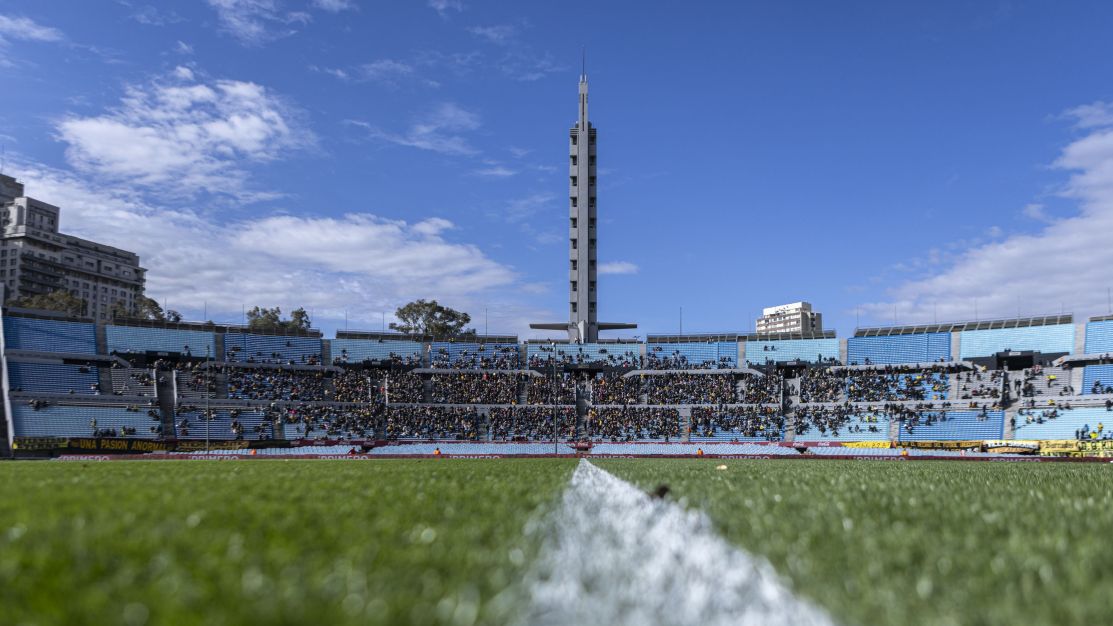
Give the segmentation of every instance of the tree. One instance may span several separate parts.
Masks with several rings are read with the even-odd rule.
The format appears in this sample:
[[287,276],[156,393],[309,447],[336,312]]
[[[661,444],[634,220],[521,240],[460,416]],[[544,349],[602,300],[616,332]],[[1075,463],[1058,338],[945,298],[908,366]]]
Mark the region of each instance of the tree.
[[407,334],[437,337],[450,337],[468,333],[474,333],[473,330],[464,331],[464,327],[471,321],[470,315],[441,305],[435,300],[428,301],[420,299],[409,303],[397,309],[395,315],[399,322],[390,324],[390,328]]
[[252,331],[263,332],[289,332],[308,331],[311,327],[311,320],[305,309],[300,307],[292,312],[290,320],[282,320],[280,307],[269,308],[256,306],[247,312],[248,329]]
[[14,307],[44,310],[60,312],[75,317],[83,316],[86,312],[86,304],[85,300],[68,291],[60,289],[47,294],[21,298],[12,303]]
[[157,301],[152,298],[145,296],[139,296],[135,301],[134,308],[119,317],[133,317],[137,319],[160,321],[164,321],[166,316],[162,308]]
[[248,328],[253,331],[275,332],[280,329],[281,320],[280,318],[281,312],[279,307],[269,308],[256,306],[246,313]]
[[180,323],[182,320],[182,314],[175,310],[167,310],[165,315],[166,317],[166,321],[174,323]]

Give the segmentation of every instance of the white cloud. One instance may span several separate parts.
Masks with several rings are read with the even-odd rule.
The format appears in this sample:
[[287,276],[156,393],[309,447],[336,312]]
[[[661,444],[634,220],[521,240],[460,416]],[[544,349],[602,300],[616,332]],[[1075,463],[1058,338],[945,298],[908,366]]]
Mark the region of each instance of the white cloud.
[[[899,285],[890,291],[890,301],[868,304],[863,308],[884,320],[896,306],[902,314],[902,322],[931,321],[937,306],[939,319],[971,319],[975,313],[975,303],[980,318],[1013,316],[1021,305],[1023,314],[1056,313],[1062,308],[1083,316],[1106,310],[1106,288],[1113,285],[1108,269],[1113,265],[1113,245],[1109,245],[1113,227],[1113,119],[1101,113],[1112,109],[1110,103],[1095,103],[1066,112],[1088,133],[1069,143],[1052,166],[1069,174],[1060,195],[1077,201],[1078,213],[1048,222],[1038,233],[1009,236],[1003,240],[970,247],[939,273]],[[1023,212],[1030,217],[1046,217],[1043,207],[1033,203]]]
[[[274,215],[223,223],[191,209],[144,203],[126,189],[97,185],[70,173],[37,165],[17,165],[30,194],[62,207],[62,231],[138,252],[148,272],[148,291],[150,295],[198,318],[205,301],[212,318],[221,319],[214,311],[237,318],[242,305],[280,305],[285,311],[297,306],[315,309],[316,316],[343,319],[345,310],[351,319],[378,320],[379,311],[390,311],[405,301],[427,296],[475,311],[500,294],[512,292],[518,278],[514,270],[491,259],[475,245],[450,240],[447,235],[455,229],[453,222],[435,217],[415,222],[388,219],[359,211],[338,217]],[[500,312],[499,323],[513,324]]]
[[50,42],[64,41],[64,34],[59,30],[55,28],[41,25],[29,18],[0,15],[0,41],[11,40]]
[[172,10],[161,10],[157,7],[152,5],[144,5],[136,6],[126,0],[116,0],[121,4],[135,9],[130,18],[141,24],[151,26],[163,26],[182,22],[185,19]]
[[1046,222],[1050,222],[1051,220],[1050,216],[1046,213],[1044,204],[1038,203],[1029,203],[1022,209],[1022,213],[1024,216],[1037,221]]
[[410,64],[392,59],[383,59],[364,64],[359,67],[359,74],[363,79],[374,81],[390,82],[396,79],[413,74],[414,69]]
[[624,261],[615,261],[615,262],[600,263],[598,270],[599,274],[609,274],[613,275],[628,274],[636,274],[640,268],[636,264]]
[[517,171],[498,164],[494,164],[486,167],[475,170],[474,174],[485,177],[494,178],[506,178],[511,177],[517,174]]
[[500,24],[502,25],[480,26],[471,27],[467,30],[475,35],[492,43],[501,44],[515,38],[518,33],[518,27],[511,24]]
[[419,117],[405,133],[387,132],[367,122],[347,119],[346,123],[365,129],[370,137],[383,140],[400,145],[438,152],[444,154],[464,156],[478,154],[478,150],[472,147],[462,133],[475,130],[481,125],[479,116],[460,107],[453,103],[442,103],[428,113]]
[[312,4],[316,8],[329,12],[335,13],[347,10],[353,10],[358,8],[353,0],[313,0]]
[[179,40],[176,43],[174,50],[176,53],[186,55],[192,55],[194,51],[193,47],[191,45]]
[[295,32],[289,25],[294,24],[303,24],[310,20],[310,16],[303,12],[284,12],[278,0],[206,0],[217,13],[221,28],[239,40],[245,45],[257,46],[277,38],[289,35]]
[[228,80],[196,81],[193,70],[179,66],[170,75],[146,85],[128,87],[119,107],[93,117],[68,116],[56,124],[59,137],[69,145],[65,153],[70,163],[80,170],[115,182],[131,184],[166,195],[194,196],[199,192],[230,195],[242,201],[274,196],[250,189],[247,165],[275,160],[291,151],[313,146],[314,136],[300,125],[297,113],[279,97],[257,83]]
[[447,17],[450,11],[460,12],[463,11],[464,7],[462,0],[428,0],[428,6],[432,8],[443,18]]

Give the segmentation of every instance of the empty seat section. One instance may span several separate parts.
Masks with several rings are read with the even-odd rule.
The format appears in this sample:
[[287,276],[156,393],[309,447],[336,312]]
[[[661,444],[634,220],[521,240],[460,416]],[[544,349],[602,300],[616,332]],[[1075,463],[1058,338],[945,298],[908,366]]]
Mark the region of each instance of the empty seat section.
[[97,367],[87,366],[56,364],[26,363],[9,361],[9,384],[12,391],[21,391],[29,393],[50,393],[97,394],[100,385]]
[[419,342],[406,340],[342,339],[331,339],[331,356],[335,363],[361,363],[365,361],[384,361],[393,359],[419,364],[423,354],[423,345]]
[[315,337],[272,335],[263,335],[247,333],[227,333],[224,337],[225,360],[236,362],[275,363],[320,364],[322,347],[321,338]]
[[905,441],[959,440],[998,439],[1003,437],[1004,421],[1004,411],[989,411],[984,415],[979,411],[952,411],[944,413],[926,413],[921,415],[917,423],[906,421],[901,424],[899,439]]
[[705,342],[693,343],[682,342],[678,343],[646,343],[646,369],[654,369],[733,368],[737,367],[738,344],[731,342]]
[[852,337],[847,340],[848,353],[847,357],[848,365],[879,364],[921,363],[951,360],[951,337],[949,333],[927,333],[921,334],[880,337]]
[[[147,407],[130,410],[126,407],[110,406],[106,407],[50,405],[37,409],[21,402],[12,402],[15,437],[93,437],[96,431],[103,433],[115,431],[115,436],[145,439],[159,438],[160,420],[149,416]],[[134,434],[124,435],[124,428],[134,429]]]
[[91,323],[27,318],[6,316],[3,321],[6,347],[10,350],[96,354],[95,326]]
[[518,344],[505,344],[466,342],[435,342],[431,345],[430,360],[430,365],[435,368],[484,369],[516,369],[519,365]]
[[1113,353],[1113,320],[1103,320],[1101,321],[1089,322],[1086,327],[1085,346],[1085,352],[1088,354],[1096,354]]
[[209,439],[222,440],[232,440],[237,438],[233,428],[233,419],[242,426],[242,440],[255,440],[273,437],[271,423],[265,420],[263,410],[241,410],[233,417],[234,409],[224,408],[212,409],[213,419],[206,422],[201,409],[178,412],[176,416],[176,434],[179,439],[206,439],[206,434]]
[[1070,324],[967,331],[960,333],[960,359],[966,359],[991,356],[1003,351],[1036,351],[1047,354],[1072,353],[1074,345],[1074,326]]
[[[1083,387],[1077,391],[1082,394],[1101,393],[1105,393],[1106,388],[1113,388],[1113,365],[1093,365],[1084,367],[1083,383]],[[1099,389],[1094,389],[1096,385]]]
[[1097,438],[1109,438],[1113,424],[1113,412],[1108,411],[1103,407],[1086,407],[1066,410],[1061,409],[1027,410],[1016,416],[1016,424],[1014,430],[1014,438],[1021,440],[1058,440],[1091,439],[1090,433],[1095,433]]
[[221,356],[216,354],[214,333],[207,331],[108,325],[106,329],[107,344],[109,352],[130,353],[144,353],[149,351],[182,353],[201,358],[208,356],[215,360]]
[[812,363],[827,362],[837,362],[839,357],[839,339],[824,339],[781,340],[759,341],[746,341],[745,346],[745,359],[747,363],[755,365],[762,365],[768,362],[788,361],[799,360]]

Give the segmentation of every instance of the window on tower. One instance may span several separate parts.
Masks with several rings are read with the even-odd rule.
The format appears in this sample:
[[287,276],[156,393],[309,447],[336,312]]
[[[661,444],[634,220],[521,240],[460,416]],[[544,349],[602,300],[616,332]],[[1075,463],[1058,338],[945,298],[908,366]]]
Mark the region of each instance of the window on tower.
[[577,239],[575,238],[571,238],[571,248],[574,250],[578,248],[577,243]]
[[578,201],[577,197],[573,196],[570,197],[571,205],[573,208],[577,207],[578,203]]
[[577,218],[573,217],[571,218],[570,219],[570,226],[573,230],[577,228]]
[[572,167],[577,166],[577,155],[570,155],[570,163]]
[[575,187],[578,186],[578,181],[576,176],[570,176],[570,178],[571,186]]
[[578,286],[577,281],[570,281],[571,289],[571,291],[575,292],[576,291]]

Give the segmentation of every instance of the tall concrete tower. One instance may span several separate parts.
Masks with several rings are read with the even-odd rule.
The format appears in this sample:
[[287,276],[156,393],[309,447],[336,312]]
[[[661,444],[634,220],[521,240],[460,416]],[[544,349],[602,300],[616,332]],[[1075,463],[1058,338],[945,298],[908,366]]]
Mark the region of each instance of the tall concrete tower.
[[588,81],[585,68],[579,79],[579,106],[577,122],[572,126],[569,135],[569,243],[568,292],[569,324],[531,324],[531,329],[568,330],[569,341],[597,342],[599,330],[626,329],[636,328],[636,324],[614,323],[598,323],[597,318],[598,307],[597,300],[597,183],[596,168],[597,131],[590,123],[588,113]]

